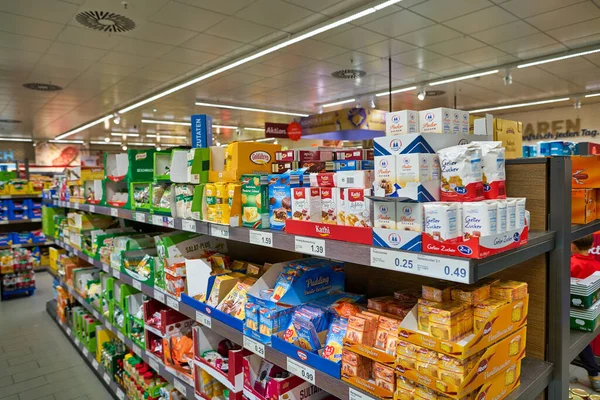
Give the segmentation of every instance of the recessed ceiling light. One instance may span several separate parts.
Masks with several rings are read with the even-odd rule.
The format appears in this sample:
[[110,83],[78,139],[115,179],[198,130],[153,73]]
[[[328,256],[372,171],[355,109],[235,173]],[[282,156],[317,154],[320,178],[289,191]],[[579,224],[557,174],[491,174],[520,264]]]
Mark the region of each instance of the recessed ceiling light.
[[562,56],[557,57],[553,57],[537,61],[521,64],[516,67],[520,69],[543,64],[567,59],[592,54],[600,52],[600,49],[594,49],[592,50],[586,51],[569,54]]
[[236,126],[220,125],[214,125],[213,123],[212,127],[214,128],[229,129],[238,129],[238,127]]
[[189,127],[191,126],[191,122],[182,122],[167,120],[158,120],[142,119],[141,122],[144,123],[150,124],[169,125],[187,126]]
[[49,140],[50,143],[57,143],[74,144],[82,144],[86,143],[82,140]]
[[138,137],[140,136],[139,133],[135,133],[119,132],[111,132],[111,136],[119,136],[124,137],[122,136],[134,137]]
[[344,104],[354,102],[357,100],[354,98],[351,99],[345,100],[330,103],[326,104],[324,104],[321,106],[325,108],[329,107]]
[[453,82],[470,79],[489,75],[495,74],[499,72],[499,70],[492,70],[490,71],[489,71],[478,73],[471,74],[453,78],[441,80],[429,83],[430,86],[434,86]]
[[34,139],[20,138],[0,138],[0,141],[6,141],[23,142],[32,142],[33,140]]
[[69,131],[56,137],[55,140],[60,140],[79,132],[80,132],[98,124],[102,123],[107,120],[110,120],[113,116],[109,115],[96,120],[82,126]]
[[262,128],[253,128],[245,127],[242,129],[250,131],[257,131],[262,132],[266,129]]
[[480,113],[490,111],[509,109],[523,107],[553,103],[558,102],[566,101],[570,99],[569,97],[564,97],[566,98],[562,98],[547,100],[516,104],[492,107],[482,109],[474,110],[469,111],[469,113]]
[[256,139],[256,142],[263,142],[275,140],[275,138],[263,138],[259,139]]
[[149,138],[158,138],[177,139],[187,139],[187,136],[181,136],[165,134],[146,134],[145,136]]
[[112,142],[95,141],[90,141],[91,144],[106,145],[121,145],[121,142],[117,142],[111,141]]
[[306,117],[309,115],[307,114],[290,112],[274,110],[262,109],[238,106],[219,104],[200,102],[194,103],[198,106],[209,107],[230,109],[237,110],[266,113],[295,116]]

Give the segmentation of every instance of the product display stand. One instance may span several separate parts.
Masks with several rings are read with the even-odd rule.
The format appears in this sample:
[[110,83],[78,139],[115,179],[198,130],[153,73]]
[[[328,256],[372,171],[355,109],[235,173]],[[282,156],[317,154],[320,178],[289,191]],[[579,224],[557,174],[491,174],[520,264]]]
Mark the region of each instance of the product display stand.
[[116,399],[121,400],[125,399],[125,393],[121,387],[117,384],[97,361],[94,354],[90,353],[71,332],[70,328],[66,327],[62,322],[57,319],[56,314],[56,300],[52,300],[46,303],[46,309],[48,313],[59,327],[61,331],[76,349],[80,355],[96,375],[110,394]]

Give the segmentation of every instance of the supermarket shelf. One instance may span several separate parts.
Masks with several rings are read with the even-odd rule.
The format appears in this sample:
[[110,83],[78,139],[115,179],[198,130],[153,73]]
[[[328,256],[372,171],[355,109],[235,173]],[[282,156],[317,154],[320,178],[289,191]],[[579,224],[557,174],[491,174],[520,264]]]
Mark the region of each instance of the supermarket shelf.
[[70,328],[66,327],[62,321],[58,320],[56,316],[56,300],[51,300],[46,303],[46,308],[48,313],[59,327],[63,333],[76,349],[81,356],[113,397],[115,399],[122,400],[126,398],[125,393],[97,361],[94,353],[90,353],[72,333]]
[[185,395],[187,399],[194,399],[195,395],[193,386],[184,381],[188,378],[176,371],[168,369],[159,359],[136,344],[111,324],[96,310],[88,303],[83,298],[80,294],[61,280],[61,285],[85,308],[99,321],[108,329],[114,333],[125,345],[146,362],[171,384]]
[[50,240],[45,241],[47,242],[40,243],[22,244],[18,244],[10,246],[0,246],[0,250],[7,249],[18,248],[22,247],[26,248],[33,247],[50,245],[54,244],[54,242]]
[[[282,368],[288,369],[288,356],[281,352],[267,345],[259,345],[255,347],[247,344],[242,333],[188,305],[171,296],[137,281],[126,275],[112,269],[107,265],[84,254],[80,251],[56,239],[58,245],[106,272],[108,272],[114,277],[137,288],[142,292],[206,326],[215,332],[241,345]],[[533,398],[547,387],[552,370],[552,365],[536,359],[524,358],[522,372],[522,385],[511,395],[510,400],[528,400]],[[314,384],[334,396],[342,400],[347,400],[351,397],[356,399],[355,395],[350,396],[350,391],[363,393],[368,400],[373,397],[357,388],[320,371],[312,369],[314,373]],[[77,298],[81,297],[72,288],[66,287]],[[97,311],[92,311],[97,319],[104,321]],[[112,328],[108,323],[102,322],[108,327],[116,333],[116,329]],[[85,303],[86,307],[92,308]],[[137,346],[133,345],[134,350]]]
[[0,200],[11,199],[35,199],[42,198],[42,194],[25,194],[23,195],[0,195]]
[[587,224],[573,225],[571,227],[571,241],[573,241],[591,234],[595,232],[600,231],[600,218],[599,220],[595,220]]
[[[108,207],[58,201],[52,201],[54,205],[122,218],[143,223],[204,234],[222,238],[266,247],[298,252],[358,264],[462,283],[473,283],[482,278],[547,252],[554,248],[555,234],[551,232],[531,231],[529,235],[529,242],[525,245],[513,250],[480,260],[441,256],[429,253],[420,253],[400,251],[341,241],[304,237],[273,230],[257,230],[241,227],[233,227],[205,222],[156,215],[148,213]],[[402,265],[412,265],[403,269]]]
[[42,221],[42,219],[40,218],[32,218],[34,219],[20,220],[14,220],[0,221],[0,225],[5,225],[20,224],[37,223]]
[[576,330],[570,330],[569,362],[576,358],[583,349],[593,340],[600,334],[600,325],[592,332],[587,332]]

